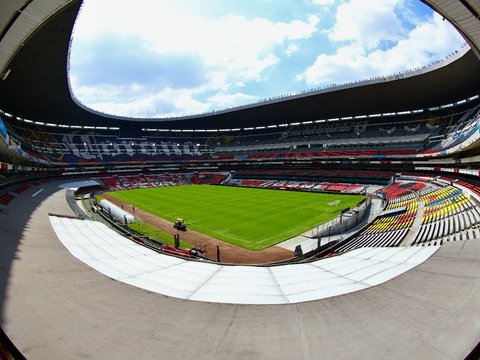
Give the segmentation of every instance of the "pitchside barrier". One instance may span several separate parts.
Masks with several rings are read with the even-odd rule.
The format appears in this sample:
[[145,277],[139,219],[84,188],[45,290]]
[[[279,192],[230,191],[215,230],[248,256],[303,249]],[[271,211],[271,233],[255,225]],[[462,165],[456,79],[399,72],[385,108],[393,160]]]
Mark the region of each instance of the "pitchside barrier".
[[[311,237],[326,237],[341,234],[346,232],[350,229],[362,223],[368,216],[371,206],[371,199],[367,198],[361,202],[353,209],[346,209],[336,218],[318,225],[312,232]],[[331,206],[338,206],[339,200],[328,203]]]

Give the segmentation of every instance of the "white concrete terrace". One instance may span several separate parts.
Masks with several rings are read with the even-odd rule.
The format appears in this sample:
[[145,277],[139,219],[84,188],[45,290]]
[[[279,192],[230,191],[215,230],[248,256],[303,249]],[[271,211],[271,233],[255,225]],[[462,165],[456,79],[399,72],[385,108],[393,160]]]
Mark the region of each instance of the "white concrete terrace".
[[102,223],[50,216],[50,222],[58,238],[73,256],[94,269],[115,280],[159,294],[184,299],[209,302],[239,304],[279,304],[298,303],[317,300],[350,293],[381,284],[398,276],[421,264],[437,251],[438,247],[382,248],[361,248],[339,256],[319,260],[309,263],[265,267],[251,266],[230,266],[186,260],[158,253],[133,242],[117,233]]

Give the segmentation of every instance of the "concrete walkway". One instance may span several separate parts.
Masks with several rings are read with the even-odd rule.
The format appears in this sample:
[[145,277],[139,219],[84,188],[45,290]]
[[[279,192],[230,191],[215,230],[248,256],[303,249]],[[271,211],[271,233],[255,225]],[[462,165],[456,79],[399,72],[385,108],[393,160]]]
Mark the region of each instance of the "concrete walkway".
[[399,246],[411,246],[414,241],[415,240],[418,233],[422,224],[422,220],[424,211],[424,204],[420,196],[417,193],[417,199],[418,207],[416,217],[412,225],[409,230],[409,231],[402,242]]

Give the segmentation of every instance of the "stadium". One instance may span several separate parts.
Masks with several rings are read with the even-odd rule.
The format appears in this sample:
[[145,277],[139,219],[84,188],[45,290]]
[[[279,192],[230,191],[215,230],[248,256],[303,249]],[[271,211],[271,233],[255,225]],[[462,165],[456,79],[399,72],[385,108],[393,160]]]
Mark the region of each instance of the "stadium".
[[[87,108],[72,94],[68,71],[72,31],[83,2],[79,0],[28,0],[0,4],[0,296],[0,359],[165,359],[426,358],[444,359],[479,358],[480,333],[480,184],[479,177],[480,113],[480,1],[421,1],[448,20],[465,39],[465,46],[444,60],[406,72],[272,98],[257,103],[203,114],[160,119],[134,118],[106,114]],[[150,203],[162,205],[158,214]]]

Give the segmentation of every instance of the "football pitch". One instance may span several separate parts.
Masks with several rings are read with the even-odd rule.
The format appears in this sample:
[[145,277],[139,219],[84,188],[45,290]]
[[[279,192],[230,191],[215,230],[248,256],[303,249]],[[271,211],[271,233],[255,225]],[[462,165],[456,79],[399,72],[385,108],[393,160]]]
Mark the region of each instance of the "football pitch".
[[[183,218],[188,225],[188,228],[213,237],[220,240],[252,250],[260,250],[271,246],[314,228],[319,224],[338,216],[343,209],[356,206],[365,197],[358,195],[348,195],[271,190],[252,188],[230,187],[206,185],[193,185],[119,191],[108,193],[122,201],[162,218],[173,222],[178,218]],[[338,205],[328,205],[337,201]]]

